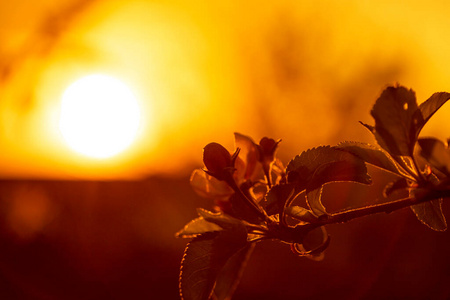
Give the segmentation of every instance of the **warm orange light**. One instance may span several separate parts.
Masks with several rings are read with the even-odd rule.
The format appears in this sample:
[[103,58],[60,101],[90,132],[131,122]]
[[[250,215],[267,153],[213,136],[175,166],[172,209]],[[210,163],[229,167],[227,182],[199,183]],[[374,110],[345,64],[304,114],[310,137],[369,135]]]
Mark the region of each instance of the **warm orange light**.
[[137,133],[140,121],[140,108],[134,95],[124,83],[115,78],[103,75],[89,75],[78,80],[68,87],[62,97],[59,128],[67,144],[75,151],[84,155],[95,158],[107,158],[116,155],[125,149],[131,144]]

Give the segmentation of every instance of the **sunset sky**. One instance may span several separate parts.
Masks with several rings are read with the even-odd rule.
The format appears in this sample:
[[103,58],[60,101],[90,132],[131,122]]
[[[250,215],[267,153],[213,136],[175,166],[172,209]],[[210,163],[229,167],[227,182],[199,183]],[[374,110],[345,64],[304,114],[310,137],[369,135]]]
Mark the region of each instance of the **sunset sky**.
[[[220,142],[232,150],[234,131],[252,135],[257,141],[264,136],[283,139],[280,155],[289,158],[310,147],[347,140],[372,141],[370,136],[357,121],[371,122],[369,109],[385,86],[397,82],[415,90],[420,104],[435,91],[449,91],[447,72],[450,66],[450,21],[447,16],[450,5],[444,1],[307,1],[247,2],[223,1],[207,3],[203,1],[27,1],[0,2],[0,145],[0,176],[6,178],[140,178],[153,174],[185,175],[201,163],[201,149],[210,141]],[[92,159],[73,151],[63,139],[58,125],[61,109],[61,98],[66,88],[81,77],[92,74],[102,74],[114,77],[124,82],[137,98],[142,115],[139,130],[129,147],[118,155],[105,159]],[[429,125],[425,132],[445,138],[450,126],[443,115]]]

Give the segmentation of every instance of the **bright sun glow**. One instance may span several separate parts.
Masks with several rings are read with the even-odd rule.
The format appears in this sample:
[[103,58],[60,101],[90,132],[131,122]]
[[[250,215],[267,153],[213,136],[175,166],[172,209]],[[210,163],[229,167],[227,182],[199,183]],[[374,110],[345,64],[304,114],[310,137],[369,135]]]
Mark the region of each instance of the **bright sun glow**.
[[70,85],[65,91],[62,98],[60,119],[59,126],[63,136],[70,147],[77,152],[93,158],[106,158],[118,154],[131,144],[137,133],[140,121],[140,110],[136,99],[128,87],[118,79],[102,75],[91,75],[82,78]]

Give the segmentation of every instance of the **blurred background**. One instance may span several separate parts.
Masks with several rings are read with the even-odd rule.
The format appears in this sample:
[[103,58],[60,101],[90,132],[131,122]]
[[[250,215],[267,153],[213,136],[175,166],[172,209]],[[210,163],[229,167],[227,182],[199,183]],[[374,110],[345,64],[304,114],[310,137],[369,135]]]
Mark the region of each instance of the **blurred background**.
[[[307,148],[349,140],[373,142],[371,135],[357,121],[373,124],[369,111],[383,88],[396,82],[415,90],[419,104],[437,91],[450,91],[448,72],[450,68],[450,4],[446,1],[219,1],[152,1],[86,0],[60,1],[0,0],[0,296],[4,299],[178,299],[178,270],[186,240],[175,240],[174,233],[195,216],[195,207],[211,208],[211,202],[194,194],[189,185],[191,170],[202,166],[201,157],[203,146],[214,140],[233,150],[233,132],[237,131],[259,139],[265,136],[283,140],[278,155],[285,162]],[[256,248],[234,299],[450,299],[450,233],[434,232],[422,225],[406,209],[387,215],[378,215],[330,227],[332,242],[322,263],[295,257],[285,244],[265,243]],[[117,78],[130,89],[140,110],[139,126],[124,149],[115,155],[100,158],[77,152],[62,129],[62,100],[67,88],[79,79],[92,74],[100,74]],[[380,201],[381,195],[375,192],[389,179],[373,169],[374,187],[344,186],[326,190],[328,210],[334,211]],[[424,129],[423,134],[446,139],[450,130],[449,109],[445,106]],[[93,118],[104,122],[100,113]]]

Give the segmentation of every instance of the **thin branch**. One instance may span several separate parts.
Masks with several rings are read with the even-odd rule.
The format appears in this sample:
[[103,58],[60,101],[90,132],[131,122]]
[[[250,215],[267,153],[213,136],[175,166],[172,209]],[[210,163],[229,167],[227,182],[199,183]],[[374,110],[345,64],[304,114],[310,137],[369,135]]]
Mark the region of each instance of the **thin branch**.
[[413,205],[437,199],[443,198],[450,197],[450,190],[435,190],[430,192],[429,192],[420,197],[410,197],[397,200],[390,202],[375,205],[359,208],[349,210],[328,215],[328,217],[323,219],[313,225],[320,226],[328,224],[341,223],[349,221],[353,219],[370,215],[380,213],[389,213]]
[[238,187],[231,174],[230,174],[229,178],[227,178],[224,180],[241,198],[245,200],[244,203],[251,209],[258,214],[258,216],[262,218],[265,222],[270,222],[270,219],[264,209],[263,209],[256,203],[244,194],[240,188]]

